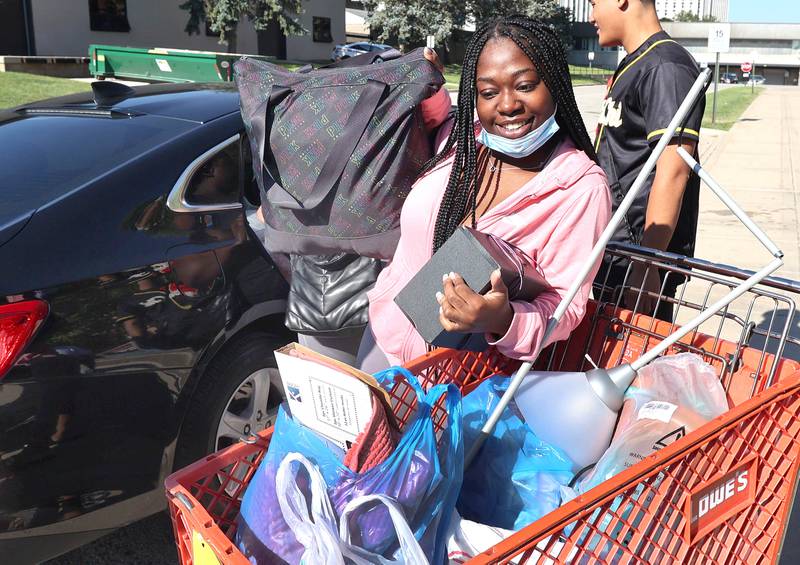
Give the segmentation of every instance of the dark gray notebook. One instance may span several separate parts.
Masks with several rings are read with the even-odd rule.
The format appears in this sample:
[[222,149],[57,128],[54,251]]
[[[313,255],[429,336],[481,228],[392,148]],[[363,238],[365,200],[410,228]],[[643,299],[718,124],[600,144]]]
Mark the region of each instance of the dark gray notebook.
[[509,289],[510,300],[530,301],[550,286],[531,264],[531,260],[520,251],[501,239],[466,227],[460,227],[395,297],[395,302],[408,318],[425,341],[435,346],[474,351],[484,351],[488,346],[483,333],[468,334],[445,331],[439,322],[439,306],[435,294],[442,291],[442,275],[453,272],[461,275],[469,287],[479,294],[483,294],[491,288],[490,274],[499,268],[504,282]]

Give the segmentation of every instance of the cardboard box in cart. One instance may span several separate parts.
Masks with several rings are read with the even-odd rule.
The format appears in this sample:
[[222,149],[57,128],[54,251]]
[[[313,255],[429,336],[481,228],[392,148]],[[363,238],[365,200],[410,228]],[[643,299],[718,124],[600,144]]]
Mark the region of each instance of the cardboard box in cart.
[[[782,351],[795,308],[792,300],[775,293],[770,286],[798,293],[800,283],[769,280],[745,295],[745,301],[768,298],[791,313],[781,333],[776,322],[767,330],[753,329],[749,319],[727,310],[717,316],[720,328],[688,335],[669,352],[692,351],[703,356],[717,370],[734,408],[527,527],[470,561],[476,563],[503,563],[515,560],[531,563],[775,563],[780,550],[794,494],[800,460],[800,362],[773,355],[766,350]],[[200,552],[210,551],[215,563],[248,563],[232,543],[240,497],[268,446],[271,430],[265,431],[255,443],[235,445],[173,474],[165,484],[182,563],[199,563]],[[611,367],[638,357],[674,329],[671,324],[620,308],[618,304],[601,304],[591,300],[586,317],[568,340],[541,354],[538,368],[565,371],[584,370],[586,352],[601,366]],[[518,363],[490,351],[479,353],[438,350],[406,365],[426,387],[438,382],[455,382],[465,391],[494,373],[510,374]],[[692,284],[736,285],[748,272],[676,256],[673,263],[660,256],[659,267],[677,272],[691,267]],[[757,349],[720,338],[729,322],[749,329],[740,333],[743,339],[753,331],[763,333],[764,348]],[[408,391],[398,386],[391,393],[400,424],[409,418]],[[653,261],[646,253],[612,247],[610,253],[637,262]],[[678,300],[678,318],[681,308],[705,307]]]

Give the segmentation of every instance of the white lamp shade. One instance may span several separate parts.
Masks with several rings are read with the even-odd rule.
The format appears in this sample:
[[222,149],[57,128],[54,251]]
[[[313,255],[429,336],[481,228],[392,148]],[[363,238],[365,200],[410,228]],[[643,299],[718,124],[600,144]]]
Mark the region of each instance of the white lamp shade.
[[540,372],[532,371],[523,380],[514,397],[517,406],[526,423],[539,438],[565,452],[575,464],[577,470],[597,462],[610,444],[618,415],[618,411],[610,409],[593,388],[585,372]]

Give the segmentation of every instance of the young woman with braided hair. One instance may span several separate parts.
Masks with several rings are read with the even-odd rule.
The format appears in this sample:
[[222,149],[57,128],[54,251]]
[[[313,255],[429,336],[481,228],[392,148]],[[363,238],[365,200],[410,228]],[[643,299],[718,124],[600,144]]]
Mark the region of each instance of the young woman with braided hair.
[[[498,271],[492,275],[492,287],[484,296],[474,293],[457,273],[446,274],[437,297],[440,304],[440,321],[446,330],[466,333],[485,332],[488,342],[508,357],[528,360],[541,340],[547,320],[571,284],[610,217],[611,202],[606,178],[599,165],[575,101],[563,46],[551,28],[520,15],[490,21],[478,28],[466,49],[456,115],[439,129],[440,149],[410,193],[401,214],[401,239],[391,264],[382,273],[370,295],[370,323],[359,352],[359,363],[365,371],[374,371],[409,360],[424,353],[428,347],[393,301],[398,292],[462,224],[504,239],[524,252],[553,287],[531,302],[511,301]],[[590,276],[549,341],[565,339],[582,319],[591,286]]]

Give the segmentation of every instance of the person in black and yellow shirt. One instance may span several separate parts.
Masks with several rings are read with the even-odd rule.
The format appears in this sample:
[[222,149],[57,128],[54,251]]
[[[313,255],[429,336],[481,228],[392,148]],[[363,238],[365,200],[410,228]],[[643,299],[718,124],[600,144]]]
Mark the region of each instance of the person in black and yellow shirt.
[[[628,54],[620,63],[610,83],[601,112],[596,140],[596,149],[601,166],[607,174],[614,201],[614,211],[627,193],[701,71],[693,57],[661,28],[653,0],[593,0],[591,20],[597,29],[600,46],[622,46]],[[660,158],[619,229],[612,239],[690,256],[694,253],[698,213],[699,179],[677,153],[679,130]],[[699,134],[705,103],[703,98],[685,123],[682,138],[683,147],[696,157]],[[662,280],[654,268],[646,276],[644,268],[635,264],[625,285],[635,288],[644,283],[644,288],[654,293],[660,292]],[[607,284],[611,287],[622,284],[628,264],[614,263]],[[683,280],[672,274],[667,279],[663,293],[672,297]],[[662,301],[655,315],[661,319],[672,320],[672,305]],[[653,313],[656,301],[642,294],[638,311]],[[596,282],[602,283],[608,266],[604,265]],[[625,303],[631,308],[636,297],[628,296]]]

